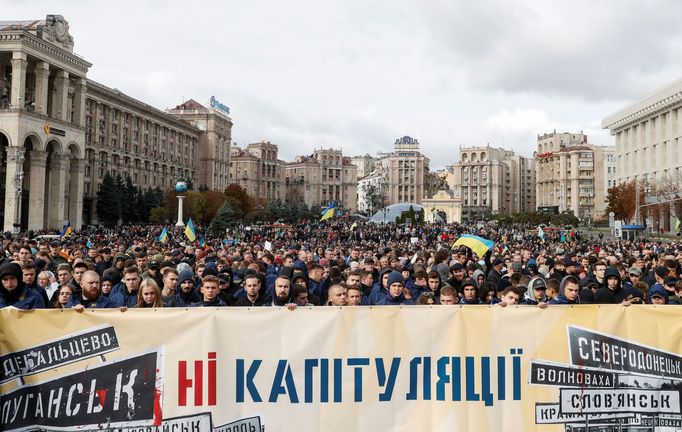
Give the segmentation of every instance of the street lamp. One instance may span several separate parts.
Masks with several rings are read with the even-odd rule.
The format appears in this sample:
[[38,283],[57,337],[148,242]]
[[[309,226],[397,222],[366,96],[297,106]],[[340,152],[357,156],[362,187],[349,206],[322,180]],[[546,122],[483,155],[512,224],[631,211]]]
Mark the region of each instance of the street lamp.
[[384,207],[382,211],[383,213],[383,223],[385,226],[386,222],[386,216],[388,212],[388,211],[387,207]]
[[[15,187],[15,221],[13,225],[15,233],[19,234],[21,225],[20,221],[21,207],[22,190],[24,174],[23,170],[21,170],[16,173],[14,177]],[[23,162],[23,155],[21,159]]]

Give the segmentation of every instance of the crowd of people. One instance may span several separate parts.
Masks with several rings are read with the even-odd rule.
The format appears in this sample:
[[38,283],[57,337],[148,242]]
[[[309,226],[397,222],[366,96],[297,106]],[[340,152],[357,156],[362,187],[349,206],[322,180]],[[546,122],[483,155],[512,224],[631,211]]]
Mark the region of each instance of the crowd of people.
[[[411,226],[375,224],[338,219],[321,223],[243,226],[227,231],[225,237],[188,242],[179,229],[171,230],[164,242],[159,241],[160,226],[128,226],[111,229],[91,227],[64,238],[4,236],[0,267],[0,306],[24,309],[70,308],[79,311],[90,308],[230,307],[278,306],[293,309],[304,306],[423,305],[531,305],[539,308],[580,304],[682,304],[682,244],[644,240],[626,241],[586,235],[574,230],[561,229],[538,231],[537,227],[521,226],[500,227],[492,223]],[[462,234],[474,234],[494,242],[494,246],[479,257],[469,247],[453,245]]]

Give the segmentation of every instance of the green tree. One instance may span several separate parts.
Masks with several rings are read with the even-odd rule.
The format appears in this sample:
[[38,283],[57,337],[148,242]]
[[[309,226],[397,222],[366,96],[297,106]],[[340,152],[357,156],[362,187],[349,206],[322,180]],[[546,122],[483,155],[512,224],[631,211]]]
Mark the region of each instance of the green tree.
[[221,207],[216,215],[211,222],[209,227],[209,231],[211,235],[222,238],[225,234],[225,230],[235,225],[236,224],[234,211],[231,207],[229,203],[225,202]]
[[253,200],[241,186],[237,184],[229,184],[224,192],[226,198],[226,202],[229,203],[235,214],[235,218],[242,221],[247,215],[253,211]]
[[98,187],[96,208],[98,219],[108,227],[115,226],[118,222],[121,212],[121,202],[119,196],[119,192],[116,180],[108,173],[106,173],[101,184]]
[[168,213],[165,207],[158,206],[151,209],[149,215],[149,222],[159,224],[167,222],[169,220]]

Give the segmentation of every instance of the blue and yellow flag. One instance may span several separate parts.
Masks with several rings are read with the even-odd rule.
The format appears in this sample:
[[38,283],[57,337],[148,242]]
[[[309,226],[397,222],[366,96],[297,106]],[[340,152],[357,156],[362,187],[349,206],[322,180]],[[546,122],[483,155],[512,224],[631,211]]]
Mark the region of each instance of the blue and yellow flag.
[[158,241],[162,243],[165,243],[167,240],[168,231],[166,227],[164,227],[158,238]]
[[72,233],[72,229],[70,225],[70,221],[67,221],[67,222],[64,226],[61,232],[60,231],[60,236],[63,238],[68,236]]
[[328,207],[322,210],[321,213],[322,217],[321,217],[320,221],[323,221],[332,217],[335,215],[336,207],[336,202],[331,202]]
[[188,221],[185,229],[184,232],[187,238],[192,242],[196,241],[196,233],[194,225],[192,221],[191,216]]
[[455,242],[453,246],[457,246],[461,245],[469,247],[475,254],[482,258],[490,248],[494,246],[494,242],[490,240],[477,236],[468,234],[464,234]]
[[204,247],[205,245],[205,238],[203,234],[201,234],[200,237],[199,242],[201,247]]

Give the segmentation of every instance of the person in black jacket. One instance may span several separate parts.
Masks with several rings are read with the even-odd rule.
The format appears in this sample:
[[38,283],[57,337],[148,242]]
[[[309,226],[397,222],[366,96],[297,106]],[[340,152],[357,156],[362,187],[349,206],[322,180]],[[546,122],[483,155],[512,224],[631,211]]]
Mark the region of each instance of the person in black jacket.
[[605,272],[604,277],[607,286],[598,288],[594,296],[595,303],[600,304],[622,304],[627,305],[635,303],[639,304],[643,303],[643,299],[641,293],[630,286],[623,287],[621,276],[617,268],[613,267],[608,267]]
[[194,307],[224,307],[228,305],[218,297],[220,290],[218,277],[213,275],[208,275],[202,278],[200,290],[201,290],[202,300],[191,305]]

